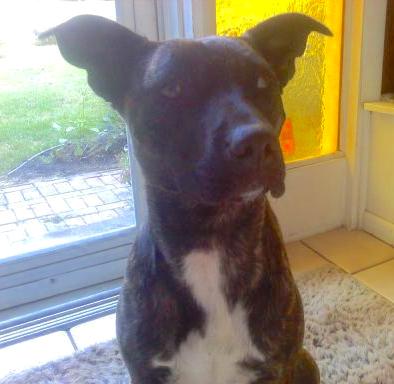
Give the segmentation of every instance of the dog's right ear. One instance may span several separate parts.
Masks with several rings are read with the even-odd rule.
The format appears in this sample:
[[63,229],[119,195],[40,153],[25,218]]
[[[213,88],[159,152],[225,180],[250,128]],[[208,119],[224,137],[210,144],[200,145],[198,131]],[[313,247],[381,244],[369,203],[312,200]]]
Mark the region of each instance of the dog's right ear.
[[67,62],[73,65],[87,70],[88,76],[88,83],[97,94],[112,103],[114,107],[118,109],[122,107],[124,98],[130,87],[134,71],[148,53],[155,47],[155,43],[149,41],[145,38],[136,34],[117,23],[102,17],[90,15],[82,15],[75,17],[60,25],[40,34],[38,38],[46,38],[54,34],[61,53]]

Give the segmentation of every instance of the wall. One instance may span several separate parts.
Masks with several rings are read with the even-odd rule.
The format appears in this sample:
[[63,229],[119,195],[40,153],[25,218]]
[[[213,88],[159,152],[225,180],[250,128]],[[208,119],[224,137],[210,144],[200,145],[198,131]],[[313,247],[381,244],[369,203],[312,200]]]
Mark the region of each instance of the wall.
[[392,105],[392,114],[376,112],[371,113],[369,140],[369,154],[366,199],[366,206],[363,218],[363,227],[368,231],[389,243],[394,245],[394,102]]

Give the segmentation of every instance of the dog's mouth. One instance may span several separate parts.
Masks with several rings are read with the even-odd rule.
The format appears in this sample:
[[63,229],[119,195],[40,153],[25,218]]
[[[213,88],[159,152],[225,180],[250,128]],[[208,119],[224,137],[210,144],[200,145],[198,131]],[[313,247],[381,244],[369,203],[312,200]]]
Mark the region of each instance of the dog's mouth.
[[247,189],[243,188],[229,195],[217,199],[214,203],[221,205],[231,206],[232,205],[238,205],[236,206],[252,203],[268,193],[270,193],[272,197],[277,198],[281,197],[285,191],[284,176],[276,175],[275,177],[265,178],[262,182],[250,184]]

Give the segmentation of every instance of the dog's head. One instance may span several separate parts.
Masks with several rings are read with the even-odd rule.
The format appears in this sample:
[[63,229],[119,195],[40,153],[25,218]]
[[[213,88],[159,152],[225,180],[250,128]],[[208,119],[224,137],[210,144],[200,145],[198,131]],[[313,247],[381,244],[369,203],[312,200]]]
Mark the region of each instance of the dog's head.
[[284,190],[284,165],[279,143],[279,133],[284,120],[284,114],[281,96],[283,88],[294,75],[296,57],[303,55],[309,33],[316,31],[327,35],[331,32],[317,21],[300,14],[283,14],[261,23],[249,30],[241,38],[210,37],[194,40],[173,40],[162,42],[152,42],[107,19],[89,15],[79,16],[45,33],[55,35],[61,52],[66,60],[74,65],[87,70],[89,84],[96,93],[111,103],[129,124],[135,153],[143,170],[147,184],[163,190],[176,192],[185,198],[201,203],[216,204],[230,201],[249,200],[269,190],[273,196],[280,196]]

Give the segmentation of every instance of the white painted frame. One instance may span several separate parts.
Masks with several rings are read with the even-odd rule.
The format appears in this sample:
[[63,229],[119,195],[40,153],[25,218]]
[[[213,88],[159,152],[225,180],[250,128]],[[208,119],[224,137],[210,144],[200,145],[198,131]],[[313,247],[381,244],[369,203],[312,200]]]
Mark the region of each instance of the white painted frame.
[[363,27],[363,41],[361,53],[359,103],[359,121],[358,126],[360,139],[357,147],[359,159],[359,203],[356,211],[359,226],[388,243],[393,245],[394,239],[394,224],[382,218],[367,210],[367,197],[368,187],[374,187],[368,185],[369,156],[370,148],[373,113],[387,113],[385,109],[380,110],[374,108],[374,102],[378,102],[381,98],[381,87],[383,67],[387,0],[376,1],[370,0],[364,0],[365,4],[364,8]]

